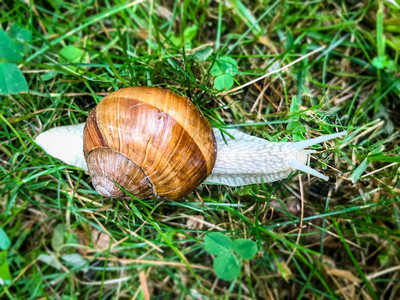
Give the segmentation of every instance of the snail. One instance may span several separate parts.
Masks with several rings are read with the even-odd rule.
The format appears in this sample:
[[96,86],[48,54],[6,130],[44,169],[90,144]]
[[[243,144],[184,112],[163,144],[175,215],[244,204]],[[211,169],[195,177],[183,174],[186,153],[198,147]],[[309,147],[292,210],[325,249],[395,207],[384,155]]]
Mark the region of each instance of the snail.
[[165,89],[150,87],[131,87],[118,90],[104,97],[89,114],[86,123],[53,128],[38,135],[35,142],[48,153],[68,164],[87,171],[92,179],[92,183],[98,193],[106,197],[121,197],[125,195],[124,189],[138,198],[160,198],[175,199],[189,194],[202,182],[225,185],[233,187],[258,183],[278,181],[287,177],[295,168],[325,180],[329,178],[306,165],[309,154],[316,151],[303,149],[344,135],[346,131],[297,142],[271,142],[264,139],[252,136],[235,129],[220,130],[212,127],[192,102],[187,98]]

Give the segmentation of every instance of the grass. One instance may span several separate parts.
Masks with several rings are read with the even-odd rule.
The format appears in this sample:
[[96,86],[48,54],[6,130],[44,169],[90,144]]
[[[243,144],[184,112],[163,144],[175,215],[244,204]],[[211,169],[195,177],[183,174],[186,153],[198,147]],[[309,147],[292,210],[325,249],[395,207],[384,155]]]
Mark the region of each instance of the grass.
[[[392,1],[220,1],[138,1],[134,2],[37,0],[29,5],[22,1],[5,1],[0,4],[0,25],[7,34],[12,29],[25,33],[19,41],[23,58],[19,65],[29,86],[29,92],[0,96],[0,212],[1,228],[0,277],[5,279],[8,264],[11,279],[0,286],[0,298],[21,299],[46,297],[80,299],[107,298],[164,299],[290,299],[294,298],[359,299],[397,299],[400,294],[399,138],[400,80],[399,54],[400,44],[399,18],[400,10]],[[88,113],[105,94],[123,87],[139,85],[164,87],[190,97],[214,127],[239,127],[249,133],[275,141],[312,137],[345,129],[349,134],[344,138],[321,145],[311,161],[312,166],[331,178],[327,183],[296,172],[281,182],[235,188],[203,184],[193,193],[178,201],[131,200],[101,198],[93,189],[88,175],[45,154],[33,141],[39,133],[52,127],[83,122]],[[241,261],[241,273],[235,281],[225,281],[217,278],[213,269],[213,256],[206,252],[203,244],[205,233],[221,232],[233,239],[244,238],[257,242],[258,250],[256,258]],[[213,85],[212,66],[220,57],[229,56],[237,62],[239,73],[234,78],[234,88],[243,85],[273,70],[286,65],[324,45],[321,51],[280,72],[234,92],[222,95]],[[74,46],[80,54],[72,64],[67,46]]]

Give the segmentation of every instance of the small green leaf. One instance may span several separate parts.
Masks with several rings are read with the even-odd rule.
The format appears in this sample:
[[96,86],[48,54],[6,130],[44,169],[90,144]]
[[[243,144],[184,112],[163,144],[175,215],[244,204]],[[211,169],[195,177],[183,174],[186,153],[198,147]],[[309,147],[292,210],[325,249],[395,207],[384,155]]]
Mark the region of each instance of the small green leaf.
[[[85,62],[88,57],[87,53],[84,51],[74,46],[70,45],[62,48],[59,53],[60,54],[59,61],[61,63],[74,63],[72,64]],[[73,71],[77,71],[77,67],[72,66],[68,66],[69,69]]]
[[210,71],[211,75],[214,76],[218,76],[224,74],[230,74],[231,76],[235,76],[238,72],[238,68],[237,63],[234,59],[228,56],[223,56],[214,62],[214,63]]
[[214,81],[214,85],[216,89],[220,91],[223,90],[227,90],[232,87],[234,82],[233,77],[238,73],[238,69],[236,61],[232,58],[228,56],[222,56],[215,61],[210,71],[211,75],[215,77]]
[[6,281],[10,281],[12,278],[9,269],[7,258],[7,251],[0,251],[0,286],[1,284],[1,280]]
[[184,31],[184,38],[186,42],[191,41],[195,38],[197,34],[198,29],[199,28],[195,25],[187,27],[186,27]]
[[383,267],[387,266],[387,265],[389,261],[389,255],[387,253],[383,253],[383,254],[378,255],[378,259],[381,267]]
[[54,229],[54,231],[51,243],[54,250],[58,252],[64,244],[64,237],[65,229],[65,225],[60,223]]
[[171,36],[170,39],[171,43],[175,45],[177,47],[181,46],[182,43],[182,39],[179,37],[175,36]]
[[25,45],[30,44],[32,41],[32,32],[22,27],[15,23],[11,26],[11,27],[9,31],[9,37],[15,40],[17,49],[20,52],[27,52],[30,50],[27,46],[25,51],[24,46]]
[[14,23],[11,27],[9,33],[9,37],[20,42],[31,42],[32,40],[32,32],[22,27],[16,23]]
[[15,44],[9,37],[1,28],[0,31],[0,58],[1,58],[7,61],[13,62],[17,62],[21,60],[22,59],[20,54],[19,53]]
[[215,258],[213,263],[214,269],[218,278],[229,281],[233,280],[239,275],[240,271],[240,267],[238,262],[235,256],[232,252],[228,252],[220,255]]
[[44,263],[50,266],[59,270],[61,270],[62,266],[53,256],[45,254],[41,254],[38,256],[38,260],[43,262]]
[[207,47],[205,47],[195,52],[192,57],[193,57],[194,60],[199,61],[205,61],[213,52],[213,48],[209,46]]
[[58,73],[57,71],[51,71],[49,72],[48,72],[42,75],[41,78],[44,81],[50,80],[54,78]]
[[215,61],[211,68],[210,73],[213,76],[218,76],[223,74],[222,70],[221,69],[218,64],[218,61]]
[[[28,86],[26,81],[22,73],[18,68],[17,64],[6,62],[0,62],[0,94],[15,94],[28,91]],[[1,44],[0,47],[1,49]]]
[[204,243],[206,251],[211,254],[216,255],[220,255],[231,251],[232,247],[232,240],[228,237],[221,233],[217,232],[215,233],[210,233],[205,236]]
[[[297,101],[297,97],[293,95],[290,107],[290,113],[293,113],[294,114],[300,111],[300,109]],[[291,119],[295,120],[299,120],[299,115],[295,115],[297,116],[292,116]]]
[[297,97],[293,96],[291,102],[290,111],[292,115],[289,119],[288,125],[287,126],[287,130],[290,130],[292,134],[293,140],[293,141],[297,141],[304,140],[303,133],[307,133],[307,129],[301,124],[300,119],[300,114],[297,113],[300,111],[300,108],[297,101]]
[[59,58],[60,62],[71,62],[76,63],[81,62],[84,54],[84,51],[74,46],[70,45],[62,48],[59,53],[59,54],[63,56]]
[[80,268],[81,271],[86,272],[88,271],[88,264],[87,262],[80,254],[76,253],[72,253],[63,255],[62,256],[61,258],[71,266]]
[[7,235],[4,230],[0,227],[0,250],[7,250],[11,243]]
[[389,71],[394,71],[396,70],[396,66],[394,61],[385,56],[378,56],[380,57],[376,57],[372,60],[372,64],[375,68],[380,69],[386,69]]
[[386,63],[386,57],[382,56],[380,57],[376,57],[372,60],[372,64],[375,68],[379,69],[383,69],[385,67]]
[[[184,32],[183,35],[184,43],[185,48],[191,48],[191,42],[196,36],[198,31],[198,27],[195,25],[187,27],[186,27]],[[182,37],[181,35],[177,36],[172,35],[170,38],[171,43],[175,45],[177,47],[181,47],[183,44]]]
[[230,89],[233,85],[233,77],[229,74],[222,74],[224,75],[217,76],[214,80],[214,85],[216,89],[220,91],[222,90],[226,90]]
[[65,244],[78,244],[79,242],[78,235],[75,233],[68,233],[67,231],[67,235],[65,241],[64,245]]
[[236,239],[233,243],[233,249],[238,256],[243,259],[250,259],[254,258],[257,252],[257,244],[253,241],[252,241],[245,239]]
[[223,73],[226,73],[231,75],[234,76],[238,73],[238,69],[237,62],[232,58],[228,56],[224,56],[219,58],[219,65]]

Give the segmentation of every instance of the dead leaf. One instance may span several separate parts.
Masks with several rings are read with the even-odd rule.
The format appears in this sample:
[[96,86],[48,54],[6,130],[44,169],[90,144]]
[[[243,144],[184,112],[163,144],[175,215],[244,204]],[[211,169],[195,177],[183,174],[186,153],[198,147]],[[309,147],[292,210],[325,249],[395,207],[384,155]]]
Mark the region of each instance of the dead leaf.
[[357,283],[361,282],[361,280],[352,274],[350,271],[338,269],[334,268],[335,269],[328,269],[327,272],[330,275],[346,279],[353,283]]
[[99,231],[95,229],[94,228],[91,232],[91,235],[92,241],[95,247],[101,249],[105,249],[109,247],[110,241],[110,237],[106,234]]
[[[76,229],[78,230],[74,230],[75,234],[77,234],[79,244],[82,245],[89,247],[90,243],[87,233],[85,231]],[[83,255],[87,254],[88,250],[88,248],[84,247],[77,247],[77,251],[81,254]]]

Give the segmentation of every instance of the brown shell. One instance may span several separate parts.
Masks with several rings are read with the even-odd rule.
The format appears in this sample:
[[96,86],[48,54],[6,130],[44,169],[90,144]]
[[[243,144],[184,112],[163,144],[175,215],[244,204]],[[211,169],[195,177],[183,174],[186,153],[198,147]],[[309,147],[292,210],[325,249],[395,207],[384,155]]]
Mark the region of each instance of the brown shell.
[[98,192],[104,196],[111,197],[120,197],[125,194],[115,183],[139,198],[162,198],[175,199],[181,197],[191,192],[211,173],[216,157],[216,144],[211,126],[189,99],[163,89],[151,87],[132,87],[118,90],[105,97],[90,113],[84,129],[84,152],[92,182]]

